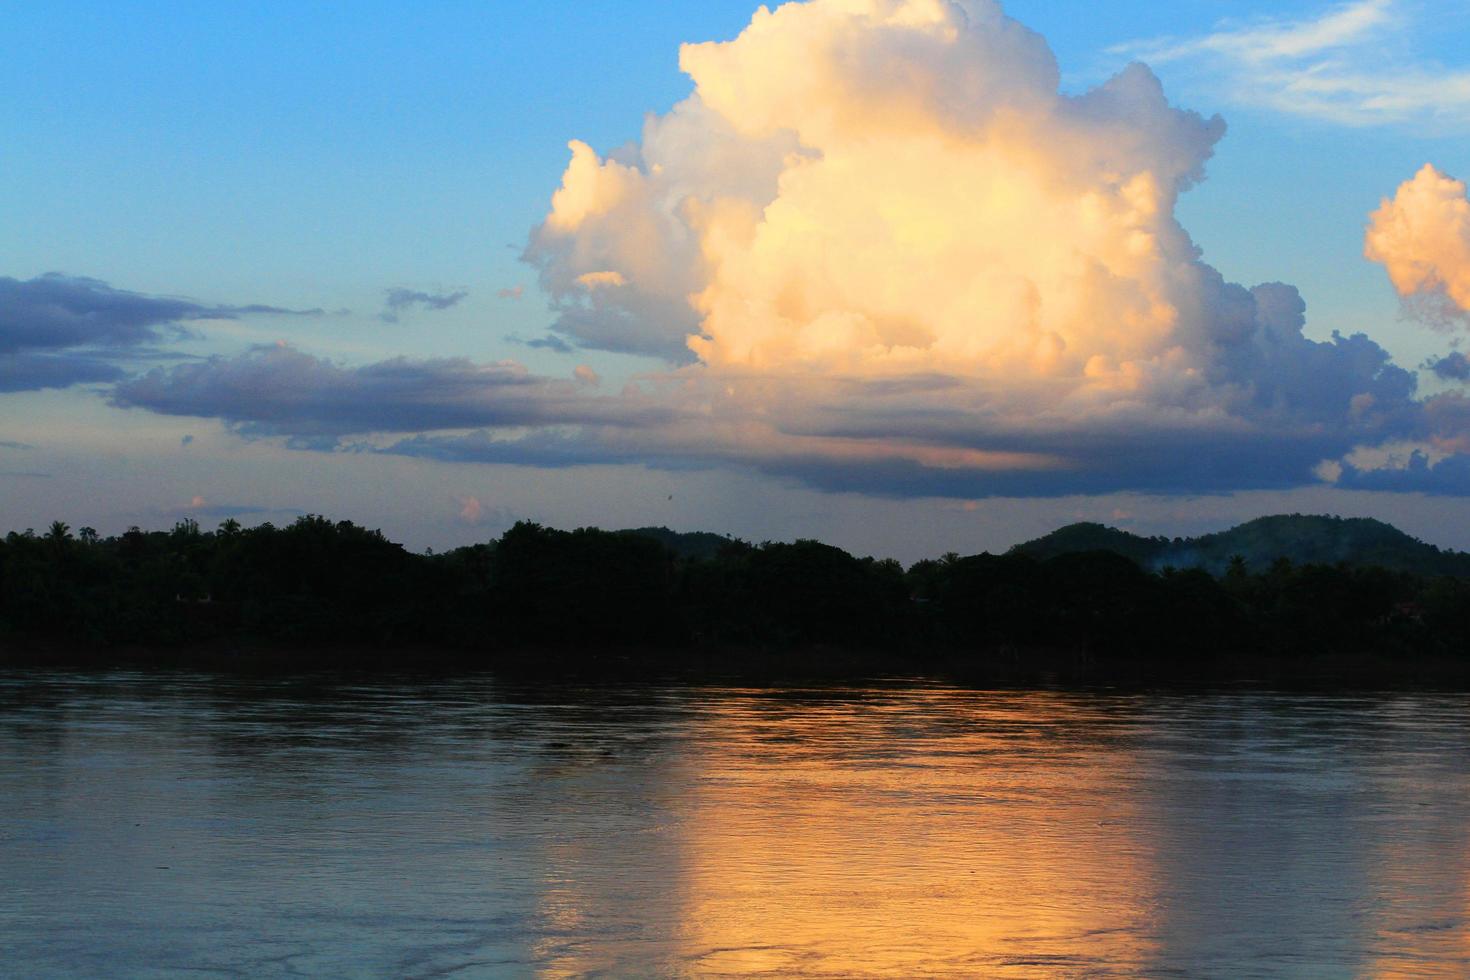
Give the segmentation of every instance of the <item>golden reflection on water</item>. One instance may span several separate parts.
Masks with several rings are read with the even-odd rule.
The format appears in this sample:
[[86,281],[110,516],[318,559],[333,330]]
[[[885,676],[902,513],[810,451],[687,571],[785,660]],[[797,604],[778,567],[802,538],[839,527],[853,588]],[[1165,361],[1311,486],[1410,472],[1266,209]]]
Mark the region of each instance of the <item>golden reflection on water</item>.
[[210,679],[0,679],[0,878],[0,974],[62,976],[171,973],[439,976],[443,975],[1156,977],[1470,977],[1470,694],[983,692],[921,687],[734,690],[680,685],[601,689],[452,682],[295,692]]
[[542,975],[1129,977],[1242,975],[1418,977],[1470,975],[1470,824],[1464,820],[1465,705],[1389,698],[1175,697],[921,689],[703,691],[690,695],[634,740],[641,748],[595,741],[564,750],[534,781],[537,797],[513,819],[551,820],[540,827],[536,941],[530,958]]
[[679,943],[691,972],[701,974],[801,973],[914,975],[958,972],[1050,976],[1089,969],[1100,962],[1142,964],[1153,950],[1145,929],[1153,892],[1149,850],[1132,834],[1136,805],[1127,792],[1133,764],[1129,751],[1107,736],[1117,719],[1046,694],[979,700],[940,692],[911,692],[816,704],[733,698],[716,705],[705,722],[720,736],[702,741],[689,763],[700,772],[680,838],[683,863],[676,884],[682,903]]

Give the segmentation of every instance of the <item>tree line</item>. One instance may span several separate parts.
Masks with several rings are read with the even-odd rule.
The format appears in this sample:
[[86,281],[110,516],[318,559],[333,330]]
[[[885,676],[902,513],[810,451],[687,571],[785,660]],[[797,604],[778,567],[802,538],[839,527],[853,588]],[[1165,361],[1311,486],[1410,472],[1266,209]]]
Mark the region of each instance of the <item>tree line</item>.
[[668,536],[584,528],[571,532],[520,522],[496,540],[437,554],[411,552],[375,530],[310,514],[288,525],[245,528],[231,519],[208,532],[189,519],[166,531],[129,530],[112,538],[57,522],[43,533],[11,532],[0,543],[0,644],[65,643],[90,648],[186,648],[224,641],[245,641],[307,651],[328,646],[378,652],[432,648],[492,664],[497,656],[542,651],[564,658],[591,657],[610,649],[668,656],[698,650],[736,657],[743,651],[862,652],[917,666],[936,656],[984,661],[1060,652],[1103,660],[1185,660],[1249,655],[1289,659],[1360,652],[1399,658],[1470,657],[1470,582],[1457,577],[1342,564],[1295,564],[1285,559],[1257,572],[1237,558],[1219,576],[1197,569],[1151,571],[1116,553],[1093,551],[1039,558],[1023,553],[942,556],[904,567],[896,561],[859,558],[817,541],[754,544],[732,539],[682,555]]

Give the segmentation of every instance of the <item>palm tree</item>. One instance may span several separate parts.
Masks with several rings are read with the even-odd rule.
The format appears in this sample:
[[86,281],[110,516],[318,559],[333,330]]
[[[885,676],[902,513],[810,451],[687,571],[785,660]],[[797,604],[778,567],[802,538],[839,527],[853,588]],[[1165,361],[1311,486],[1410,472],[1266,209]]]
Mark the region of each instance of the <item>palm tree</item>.
[[71,539],[70,526],[60,520],[52,522],[46,536],[48,540],[59,544],[67,541]]

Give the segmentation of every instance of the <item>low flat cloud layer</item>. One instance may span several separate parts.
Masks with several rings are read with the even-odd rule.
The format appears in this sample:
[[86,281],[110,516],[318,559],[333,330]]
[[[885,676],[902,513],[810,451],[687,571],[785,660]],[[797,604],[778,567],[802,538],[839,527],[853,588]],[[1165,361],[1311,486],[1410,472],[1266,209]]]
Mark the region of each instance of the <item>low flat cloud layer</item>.
[[641,140],[604,155],[576,140],[558,191],[524,251],[555,311],[552,338],[531,344],[657,355],[666,366],[606,395],[579,380],[541,378],[512,363],[397,359],[354,368],[280,346],[150,372],[117,385],[115,403],[169,414],[218,417],[245,433],[285,435],[323,448],[360,435],[373,450],[445,460],[551,466],[628,463],[666,467],[743,466],[832,491],[966,497],[1153,491],[1191,493],[1306,486],[1333,472],[1344,485],[1423,481],[1405,464],[1377,473],[1345,461],[1361,447],[1412,445],[1449,488],[1470,434],[1470,417],[1452,394],[1421,398],[1416,379],[1365,334],[1309,339],[1303,297],[1289,284],[1236,285],[1207,264],[1174,213],[1178,197],[1201,180],[1225,123],[1171,106],[1152,71],[1137,64],[1081,96],[1060,93],[1058,64],[1044,41],[987,0],[817,0],[760,11],[735,41],[684,46],[679,59],[695,90],[667,114],[646,119]]
[[665,406],[641,405],[634,398],[604,399],[586,397],[584,385],[534,376],[513,361],[480,365],[463,358],[420,360],[398,358],[352,369],[302,352],[286,344],[255,347],[243,353],[153,370],[116,385],[111,400],[119,407],[144,408],[161,414],[218,418],[249,434],[312,437],[489,426],[512,427],[570,424],[622,426],[659,424],[672,417]]
[[24,391],[117,380],[127,372],[117,363],[158,354],[159,345],[191,336],[186,324],[192,321],[230,319],[248,315],[318,315],[321,310],[291,310],[260,304],[242,306],[208,305],[178,298],[154,296],[118,289],[96,279],[51,273],[26,280],[0,276],[0,391]]

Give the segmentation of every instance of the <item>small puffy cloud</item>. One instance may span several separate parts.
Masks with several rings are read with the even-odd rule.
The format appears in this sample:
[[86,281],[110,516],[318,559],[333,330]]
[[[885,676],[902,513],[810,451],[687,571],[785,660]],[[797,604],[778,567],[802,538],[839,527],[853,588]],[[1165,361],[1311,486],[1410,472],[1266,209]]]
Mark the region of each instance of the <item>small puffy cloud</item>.
[[478,524],[484,512],[481,502],[475,496],[467,496],[459,499],[460,509],[459,514],[460,520],[468,524]]
[[578,365],[574,370],[573,375],[575,380],[580,384],[592,387],[596,387],[600,385],[601,381],[600,375],[588,365]]
[[385,322],[397,323],[404,312],[415,308],[436,311],[452,308],[468,296],[467,290],[459,290],[447,293],[432,293],[404,288],[393,288],[386,291],[385,305],[378,317]]
[[524,295],[524,285],[515,285],[517,286],[503,288],[499,289],[496,294],[497,298],[503,300],[520,301]]
[[160,297],[117,289],[97,279],[50,273],[27,280],[0,277],[0,391],[22,391],[118,380],[125,372],[116,362],[157,354],[156,345],[190,336],[186,323],[204,320],[233,319],[249,315],[319,315],[321,310],[292,310],[260,304],[237,306],[204,304],[172,297]]
[[1425,165],[1415,177],[1401,185],[1392,199],[1385,199],[1371,217],[1365,240],[1365,257],[1384,266],[1394,287],[1413,311],[1436,323],[1443,324],[1470,316],[1470,200],[1465,183],[1447,176],[1432,165]]
[[1463,381],[1470,380],[1470,359],[1463,353],[1456,350],[1447,355],[1432,362],[1427,366],[1441,379],[1453,381]]
[[458,520],[463,524],[474,526],[508,527],[516,522],[516,516],[506,507],[489,505],[473,494],[453,498],[454,505],[457,509]]
[[569,354],[574,352],[575,348],[565,340],[553,333],[542,337],[523,342],[526,346],[536,349],[548,350],[561,354]]

